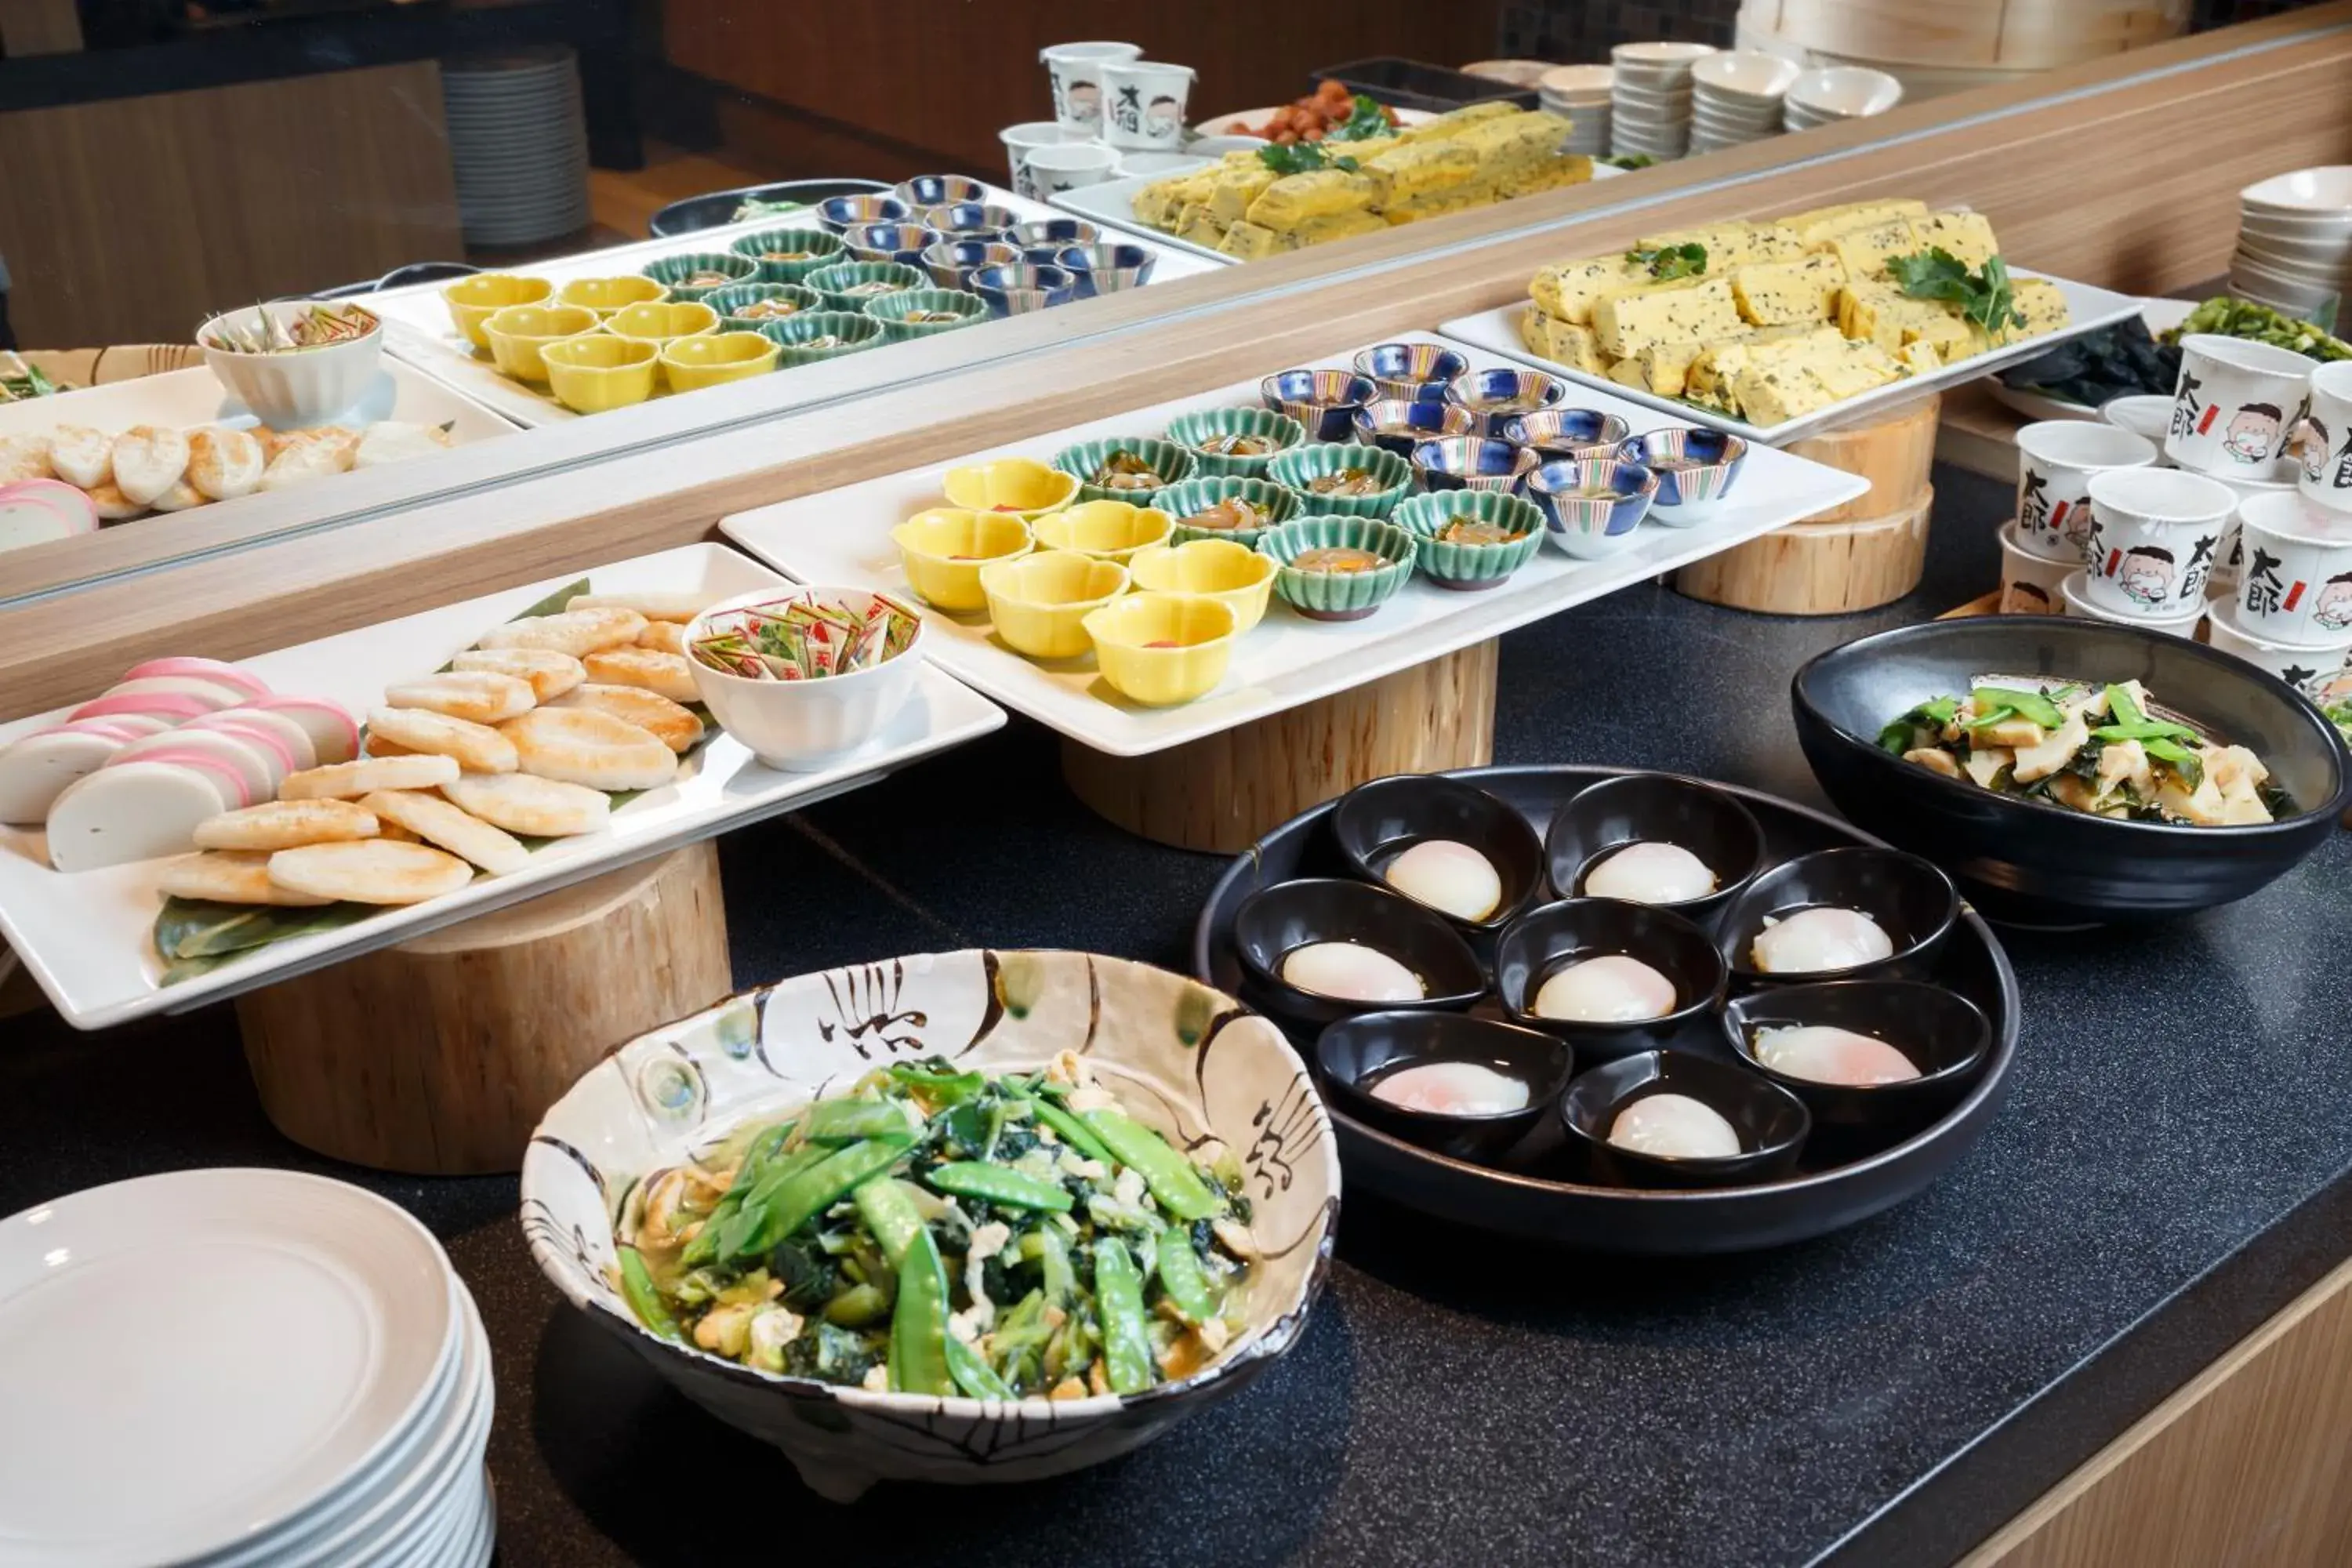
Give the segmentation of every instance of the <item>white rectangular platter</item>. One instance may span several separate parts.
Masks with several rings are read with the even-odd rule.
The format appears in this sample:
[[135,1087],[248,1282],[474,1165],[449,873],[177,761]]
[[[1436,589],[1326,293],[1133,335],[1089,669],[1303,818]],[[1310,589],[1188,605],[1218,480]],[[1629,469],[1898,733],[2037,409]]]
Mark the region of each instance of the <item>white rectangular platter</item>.
[[[533,426],[581,418],[545,390],[506,377],[457,330],[440,296],[444,284],[427,284],[371,295],[363,302],[384,319],[391,353],[521,425]],[[732,240],[757,228],[815,224],[813,215],[803,219],[786,215],[541,261],[511,268],[519,274],[549,279],[559,285],[577,279],[634,275],[653,260],[670,256],[726,249]],[[1150,281],[1157,282],[1213,271],[1232,261],[1211,251],[1206,261],[1157,235],[1144,242],[1159,256]],[[1024,222],[1061,216],[1053,207],[989,185],[983,200],[1013,211]]]
[[[907,707],[864,749],[824,771],[788,773],[765,767],[731,736],[719,731],[688,759],[676,782],[616,806],[605,830],[545,844],[520,872],[478,879],[455,894],[255,949],[197,976],[166,987],[150,934],[162,901],[155,883],[166,858],[68,875],[50,869],[41,830],[0,826],[0,931],[64,1017],[78,1027],[99,1028],[161,1011],[178,1012],[383,947],[709,836],[855,789],[908,762],[984,735],[1005,722],[1003,710],[937,669],[924,669]],[[727,547],[704,542],[563,575],[240,661],[281,693],[331,698],[362,717],[390,682],[431,671],[490,629],[583,576],[600,593],[638,590],[701,591],[718,598],[779,584],[776,574]],[[0,726],[0,744],[63,718],[62,710]]]
[[[1237,643],[1225,680],[1190,705],[1154,709],[1128,702],[1099,679],[1091,656],[1049,668],[1026,659],[995,640],[986,616],[956,617],[926,608],[934,660],[996,699],[1092,749],[1116,756],[1143,755],[1209,736],[1420,664],[1748,540],[1861,495],[1866,479],[1760,447],[1752,453],[1731,501],[1712,522],[1687,530],[1644,522],[1635,547],[1605,562],[1575,561],[1549,544],[1499,588],[1467,594],[1434,587],[1418,574],[1370,618],[1348,624],[1319,623],[1296,616],[1276,599],[1264,622]],[[1196,409],[1257,405],[1255,379],[889,477],[729,517],[719,526],[730,537],[801,582],[911,594],[889,531],[913,512],[943,503],[942,480],[947,468],[1014,455],[1045,461],[1072,443],[1102,437],[1160,436],[1171,417]],[[1672,423],[1613,396],[1595,395],[1582,404],[1626,416],[1636,433]],[[1351,353],[1316,361],[1315,367],[1346,367]],[[1496,367],[1496,357],[1473,352],[1473,369]],[[1391,341],[1437,342],[1435,335],[1415,331]]]
[[[1583,386],[1604,390],[1644,407],[1685,422],[1732,433],[1757,443],[1785,444],[1833,426],[1850,424],[1880,409],[1920,396],[1925,392],[1954,386],[2046,352],[2063,342],[2138,314],[2144,302],[2138,298],[2060,279],[2051,279],[2066,297],[2071,323],[2058,331],[2024,339],[1947,365],[1933,374],[1910,377],[1843,401],[1809,416],[1763,427],[1692,404],[1635,389],[1535,354],[1520,339],[1519,323],[1529,304],[1525,300],[1441,324],[1440,331],[1463,342],[1540,369]],[[2016,268],[2014,277],[2045,276]]]

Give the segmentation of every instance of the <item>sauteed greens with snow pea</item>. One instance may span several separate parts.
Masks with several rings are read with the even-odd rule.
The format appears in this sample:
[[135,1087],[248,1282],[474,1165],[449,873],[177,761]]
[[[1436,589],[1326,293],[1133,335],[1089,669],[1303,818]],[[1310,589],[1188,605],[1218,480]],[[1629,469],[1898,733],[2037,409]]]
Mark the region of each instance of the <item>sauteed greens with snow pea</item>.
[[1084,1058],[1066,1051],[1040,1074],[964,1072],[938,1058],[874,1070],[844,1096],[818,1100],[785,1120],[744,1127],[700,1162],[651,1173],[623,1205],[616,1282],[637,1318],[654,1332],[766,1372],[883,1391],[992,1399],[1136,1393],[1204,1367],[1241,1331],[1253,1247],[1239,1160],[1213,1140],[1187,1154],[1123,1111]]

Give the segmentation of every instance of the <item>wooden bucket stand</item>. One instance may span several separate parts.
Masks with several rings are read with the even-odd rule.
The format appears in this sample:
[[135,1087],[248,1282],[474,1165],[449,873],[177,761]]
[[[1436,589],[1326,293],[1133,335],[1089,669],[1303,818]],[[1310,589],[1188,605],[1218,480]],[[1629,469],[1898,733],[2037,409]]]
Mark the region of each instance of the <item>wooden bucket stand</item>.
[[255,992],[236,1003],[249,1067],[268,1119],[289,1138],[323,1154],[372,1168],[427,1175],[515,1172],[538,1119],[593,1064],[630,1037],[716,1003],[732,988],[716,846],[708,840],[389,949]]

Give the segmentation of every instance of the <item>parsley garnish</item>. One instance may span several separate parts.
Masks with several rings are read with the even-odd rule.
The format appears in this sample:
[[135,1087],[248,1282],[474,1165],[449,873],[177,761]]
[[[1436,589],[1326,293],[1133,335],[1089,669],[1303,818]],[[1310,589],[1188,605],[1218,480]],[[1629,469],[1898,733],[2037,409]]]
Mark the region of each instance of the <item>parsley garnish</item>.
[[1327,153],[1320,143],[1302,142],[1291,144],[1271,144],[1258,150],[1258,158],[1278,175],[1289,175],[1332,168],[1352,173],[1360,167],[1352,158]]
[[1654,279],[1666,280],[1702,276],[1706,271],[1707,253],[1704,245],[1686,243],[1680,246],[1627,252],[1628,258],[1633,265],[1646,267]]
[[1326,140],[1358,141],[1373,139],[1390,135],[1392,128],[1382,107],[1371,98],[1357,93],[1352,100],[1352,110],[1348,120],[1331,128]]
[[1998,255],[1988,259],[1980,272],[1971,273],[1961,260],[1939,247],[1926,252],[1890,259],[1888,270],[1908,298],[1946,300],[1959,305],[1964,318],[1979,325],[1990,338],[2000,339],[2012,326],[2023,327],[2026,320],[2015,307],[2013,291],[2004,262]]

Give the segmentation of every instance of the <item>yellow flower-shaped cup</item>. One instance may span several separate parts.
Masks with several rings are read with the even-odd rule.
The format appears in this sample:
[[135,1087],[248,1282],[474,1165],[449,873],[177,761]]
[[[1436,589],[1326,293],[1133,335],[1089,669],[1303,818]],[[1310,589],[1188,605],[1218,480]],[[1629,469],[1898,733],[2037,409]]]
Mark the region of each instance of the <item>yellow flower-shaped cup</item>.
[[1068,506],[1080,487],[1076,478],[1030,459],[1014,458],[952,468],[946,473],[943,489],[951,506],[975,510],[1010,513],[1028,523]]
[[891,531],[912,591],[935,607],[952,612],[977,611],[987,605],[980,573],[987,564],[1024,556],[1034,547],[1029,526],[1015,516],[960,508],[938,508],[919,512]]
[[757,375],[774,369],[781,348],[776,342],[752,331],[693,335],[670,342],[660,349],[660,362],[670,388],[681,393]]
[[576,279],[563,284],[556,295],[560,303],[590,309],[603,321],[633,304],[659,303],[669,298],[668,287],[644,276],[621,276],[617,277]]
[[1166,543],[1173,528],[1173,518],[1164,511],[1115,500],[1086,501],[1036,520],[1034,526],[1040,547],[1050,550],[1066,550],[1124,563],[1143,550]]
[[546,344],[540,352],[553,395],[567,406],[581,414],[592,414],[644,402],[653,394],[658,370],[658,350],[651,343],[623,340],[602,333],[590,333]]
[[1233,541],[1201,539],[1172,546],[1156,546],[1139,552],[1129,563],[1136,586],[1144,591],[1213,598],[1234,611],[1236,635],[1245,633],[1260,623],[1267,610],[1279,564],[1270,557]]
[[490,346],[483,328],[489,316],[506,308],[546,302],[555,290],[550,280],[539,278],[499,273],[480,273],[457,279],[442,290],[442,296],[456,327],[476,349],[488,350]]
[[541,351],[549,344],[594,331],[598,323],[593,313],[582,307],[526,305],[510,307],[493,313],[482,327],[497,367],[505,375],[528,383],[545,384],[550,378]]
[[699,302],[666,300],[625,306],[604,320],[605,329],[615,336],[663,345],[678,339],[717,331],[720,319],[714,308]]
[[1003,642],[1027,658],[1061,660],[1084,655],[1093,644],[1084,625],[1087,616],[1124,593],[1129,584],[1129,571],[1114,563],[1067,552],[1051,550],[988,564],[978,574],[995,631]]
[[1235,636],[1236,618],[1231,606],[1213,598],[1155,593],[1130,594],[1087,615],[1083,625],[1095,644],[1100,673],[1112,688],[1133,701],[1149,706],[1172,706],[1195,700],[1214,688],[1226,673]]

